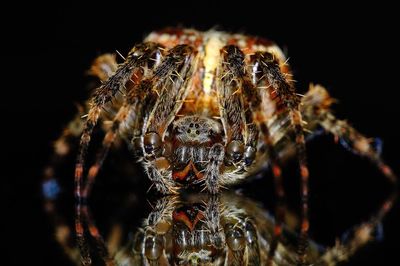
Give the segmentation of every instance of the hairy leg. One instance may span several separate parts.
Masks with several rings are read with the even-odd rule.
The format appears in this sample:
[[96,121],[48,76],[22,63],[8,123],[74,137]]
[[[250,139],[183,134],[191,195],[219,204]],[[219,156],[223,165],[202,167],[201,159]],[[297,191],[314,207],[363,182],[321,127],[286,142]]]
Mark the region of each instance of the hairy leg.
[[75,194],[78,202],[81,202],[81,187],[83,171],[83,167],[85,162],[85,155],[90,141],[91,135],[105,105],[110,102],[115,98],[116,94],[124,89],[125,85],[131,78],[135,70],[137,70],[150,59],[157,49],[156,45],[152,43],[146,43],[135,46],[129,54],[125,62],[121,65],[118,68],[114,74],[98,88],[95,91],[90,102],[90,109],[84,127],[80,142],[80,147],[77,159],[77,162],[75,170],[75,181],[76,187]]
[[382,148],[379,140],[375,140],[364,136],[348,123],[344,120],[337,119],[331,112],[329,107],[335,101],[329,95],[324,87],[317,85],[311,85],[309,91],[302,100],[303,105],[301,110],[304,115],[307,122],[307,128],[314,130],[318,126],[334,136],[336,141],[340,143],[343,147],[357,155],[368,158],[381,172],[382,174],[391,184],[396,185],[398,181],[398,179],[391,169],[384,161],[381,156],[381,152]]
[[[71,155],[76,150],[79,143],[79,137],[82,133],[84,124],[81,118],[85,112],[85,107],[79,105],[77,114],[69,124],[64,129],[61,135],[53,144],[53,153],[49,165],[45,168],[43,181],[42,182],[42,189],[44,200],[45,211],[49,216],[54,225],[56,239],[65,252],[72,261],[79,261],[79,251],[74,245],[74,237],[64,219],[59,216],[57,202],[59,193],[62,192],[59,184],[60,182],[61,170],[68,160]],[[90,69],[89,74],[95,76],[103,83],[117,68],[117,64],[113,55],[109,54],[104,54],[95,59]],[[83,249],[88,250],[88,248]]]
[[209,161],[206,168],[204,176],[205,182],[206,187],[210,193],[214,194],[218,193],[219,186],[221,185],[217,182],[219,182],[220,172],[220,166],[223,164],[225,155],[224,147],[222,144],[216,143],[211,148],[209,152],[208,157]]
[[268,81],[270,87],[273,88],[274,92],[279,100],[279,102],[284,108],[288,110],[292,125],[294,130],[296,149],[300,170],[301,180],[301,191],[302,213],[301,231],[298,251],[299,257],[299,264],[304,264],[306,251],[309,225],[308,214],[308,204],[309,184],[308,186],[309,172],[306,157],[306,152],[302,114],[300,110],[300,96],[297,94],[293,85],[282,72],[278,62],[273,55],[267,52],[260,52],[255,55],[256,63],[262,73],[264,78]]
[[92,263],[84,235],[84,227],[82,221],[82,205],[87,203],[83,201],[82,194],[82,183],[83,169],[85,161],[85,157],[93,130],[101,114],[104,107],[115,98],[117,93],[124,90],[126,84],[131,78],[135,71],[139,70],[143,64],[145,64],[157,50],[157,45],[152,43],[146,43],[135,46],[129,54],[125,62],[119,66],[115,73],[104,82],[100,87],[96,89],[90,101],[90,108],[83,129],[80,141],[80,145],[75,170],[75,187],[76,209],[76,213],[75,228],[78,245],[81,250],[82,260],[83,264],[89,265]]
[[225,265],[260,265],[262,260],[261,255],[260,244],[257,230],[254,224],[254,218],[244,209],[239,208],[230,202],[225,204],[222,201],[220,205],[220,213],[219,222],[223,227],[224,237],[225,237],[224,241],[227,246],[227,255],[225,259]]
[[[246,150],[244,156],[244,162],[245,166],[250,166],[253,161],[255,156],[258,137],[258,132],[256,123],[262,134],[272,168],[275,184],[275,189],[277,197],[276,214],[277,221],[275,224],[273,242],[269,251],[269,259],[268,264],[272,263],[282,230],[282,223],[284,219],[285,207],[285,194],[282,183],[282,173],[279,161],[274,147],[274,143],[267,122],[269,118],[265,113],[262,105],[268,105],[268,102],[263,101],[264,97],[260,95],[259,89],[265,89],[268,81],[265,73],[261,78],[256,78],[258,73],[263,71],[258,66],[257,57],[253,62],[255,65],[251,71],[252,76],[255,77],[253,83],[245,65],[245,58],[244,54],[238,47],[232,46],[228,46],[222,51],[226,53],[224,65],[226,68],[227,76],[231,75],[234,82],[230,81],[228,84],[235,84],[238,88],[235,93],[246,99],[247,107],[247,112],[243,115],[243,110],[239,110],[244,118],[240,122],[245,122],[245,127],[237,122],[238,128],[242,127],[246,138]],[[227,111],[231,111],[228,108],[223,105]],[[229,152],[229,145],[226,151]],[[243,100],[238,102],[243,104]]]
[[141,249],[137,254],[141,261],[145,261],[151,265],[164,265],[166,260],[165,251],[166,248],[163,241],[164,234],[171,230],[171,220],[178,201],[175,196],[167,196],[157,200],[153,210],[146,219],[143,227],[144,229],[143,235],[135,240],[135,245],[138,246],[141,242],[145,248],[143,253]]
[[381,152],[382,148],[379,140],[375,141],[372,139],[364,136],[348,123],[346,121],[335,118],[333,114],[329,112],[320,114],[320,125],[328,132],[334,135],[337,140],[347,149],[360,156],[365,157],[371,161],[380,171],[382,175],[392,186],[392,192],[383,203],[377,212],[374,219],[374,224],[382,220],[382,219],[392,207],[398,191],[398,178],[386,163],[381,156]]
[[[224,147],[220,148],[214,144],[210,152],[210,162],[205,172],[205,184],[208,191],[214,194],[218,192],[221,186],[230,182],[231,175],[235,175],[243,170],[245,166],[245,160],[244,155],[248,142],[253,142],[254,146],[256,141],[252,140],[256,134],[254,132],[254,127],[250,130],[252,125],[250,120],[246,120],[245,113],[243,96],[241,92],[241,80],[237,77],[236,68],[239,67],[237,61],[241,59],[242,53],[238,47],[231,45],[227,45],[221,49],[221,61],[217,69],[217,76],[216,85],[219,104],[220,116],[226,137]],[[220,175],[220,167],[225,164],[227,173]]]
[[154,72],[153,77],[144,83],[151,84],[152,91],[159,96],[152,106],[151,112],[145,114],[146,119],[143,128],[143,136],[140,140],[139,146],[143,149],[143,158],[145,170],[158,191],[164,194],[173,193],[177,193],[177,188],[172,179],[172,174],[169,163],[164,156],[164,136],[169,126],[175,117],[187,94],[191,81],[191,75],[195,61],[195,52],[193,48],[187,45],[178,45],[168,51],[166,55]]
[[241,81],[236,77],[238,73],[235,73],[236,68],[240,68],[238,61],[242,59],[243,54],[238,47],[231,45],[225,47],[221,50],[222,60],[217,70],[218,77],[217,82],[217,89],[220,108],[221,118],[225,133],[227,150],[230,150],[229,146],[237,146],[237,152],[232,154],[232,158],[228,158],[229,163],[237,163],[242,160],[244,139],[246,128],[246,124],[243,99],[241,91]]
[[82,207],[82,214],[87,223],[88,230],[90,235],[95,241],[97,250],[100,257],[105,264],[107,266],[115,266],[114,262],[112,258],[110,258],[108,250],[106,245],[101,234],[100,233],[94,221],[91,216],[90,211],[87,205],[86,205]]
[[341,241],[338,240],[334,247],[327,249],[326,253],[321,257],[321,262],[328,263],[335,263],[346,260],[368,242],[373,239],[375,231],[379,230],[379,226],[384,218],[392,207],[397,197],[398,189],[398,179],[389,166],[384,161],[381,156],[381,148],[378,142],[364,136],[360,133],[347,122],[336,118],[330,111],[329,107],[334,101],[329,95],[324,87],[317,85],[311,85],[309,91],[302,100],[302,112],[307,122],[307,126],[312,132],[317,127],[321,127],[327,132],[333,135],[339,143],[348,150],[360,156],[368,158],[380,171],[385,178],[392,186],[392,190],[376,211],[364,222],[353,227],[347,234],[346,238]]

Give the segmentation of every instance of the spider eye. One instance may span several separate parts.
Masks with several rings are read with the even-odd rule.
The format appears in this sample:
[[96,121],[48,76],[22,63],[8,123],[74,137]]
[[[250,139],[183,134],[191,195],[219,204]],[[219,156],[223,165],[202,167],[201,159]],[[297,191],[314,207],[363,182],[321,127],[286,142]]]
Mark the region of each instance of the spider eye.
[[147,133],[144,137],[144,148],[146,153],[149,154],[154,152],[160,150],[162,142],[160,137],[157,133],[153,132],[149,132],[151,133]]
[[157,260],[161,255],[163,251],[163,240],[161,236],[156,235],[154,236],[148,236],[145,241],[145,256],[150,260]]
[[237,140],[232,140],[228,145],[226,149],[227,156],[229,161],[236,162],[240,161],[243,155],[244,150],[244,146],[242,142]]
[[246,166],[248,166],[252,164],[256,156],[256,149],[250,146],[247,146],[245,151],[244,154],[244,161]]

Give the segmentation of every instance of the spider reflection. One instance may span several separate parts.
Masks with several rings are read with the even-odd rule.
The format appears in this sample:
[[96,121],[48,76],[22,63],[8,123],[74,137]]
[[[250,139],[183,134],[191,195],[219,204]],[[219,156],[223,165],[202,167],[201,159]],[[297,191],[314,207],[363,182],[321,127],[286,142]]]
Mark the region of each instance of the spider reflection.
[[[102,265],[104,260],[107,265],[262,265],[296,265],[298,243],[299,239],[296,233],[298,222],[294,215],[288,214],[286,222],[278,239],[274,237],[275,219],[255,201],[238,194],[230,193],[223,193],[219,195],[191,194],[176,196],[165,196],[149,204],[150,210],[147,216],[143,217],[142,222],[138,227],[133,227],[125,222],[116,222],[110,226],[103,238],[94,222],[88,208],[84,208],[83,212],[86,222],[85,232],[92,241],[88,241],[85,248],[92,258],[91,264]],[[308,239],[307,265],[334,265],[338,262],[346,260],[379,233],[379,225],[375,215],[370,220],[351,229],[332,247],[326,247]],[[57,239],[68,255],[77,265],[81,264],[78,249],[73,243],[71,229],[59,217],[56,221],[56,233]],[[126,212],[133,212],[128,199],[124,208]],[[56,209],[49,200],[47,210],[51,212]],[[270,255],[270,250],[276,250],[274,256]],[[130,219],[121,219],[126,221]]]

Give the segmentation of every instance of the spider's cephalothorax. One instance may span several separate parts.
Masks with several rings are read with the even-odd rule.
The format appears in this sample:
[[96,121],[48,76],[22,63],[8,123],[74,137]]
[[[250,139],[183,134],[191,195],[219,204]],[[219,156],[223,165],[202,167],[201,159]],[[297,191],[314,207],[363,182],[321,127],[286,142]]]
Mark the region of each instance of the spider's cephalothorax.
[[[71,136],[81,135],[75,174],[75,195],[77,199],[76,233],[84,261],[90,257],[85,245],[82,218],[84,205],[100,168],[111,146],[119,139],[124,139],[142,164],[148,176],[158,191],[165,194],[174,194],[187,187],[198,186],[213,194],[218,193],[221,188],[247,178],[268,166],[272,169],[276,187],[276,194],[279,202],[284,202],[285,193],[282,185],[281,166],[283,161],[296,155],[301,178],[302,220],[300,227],[299,262],[305,262],[306,239],[308,228],[308,171],[305,148],[305,135],[312,135],[318,128],[332,134],[348,149],[371,160],[393,185],[397,182],[395,175],[380,157],[378,142],[365,137],[343,120],[337,119],[329,109],[333,101],[323,87],[311,85],[306,95],[299,95],[294,88],[289,67],[281,50],[272,42],[258,37],[214,31],[201,32],[191,29],[177,29],[171,28],[149,34],[143,42],[133,47],[122,64],[117,65],[115,57],[111,55],[100,56],[89,71],[103,82],[94,92],[87,106],[88,110],[83,127],[74,127],[72,123],[55,145],[56,155],[66,155],[69,150],[67,139]],[[89,170],[83,187],[85,157],[94,128],[99,121],[106,135],[95,162]],[[376,223],[388,212],[395,198],[392,194],[378,211]],[[284,209],[277,207],[276,239],[280,235]],[[51,179],[51,168],[45,178]],[[274,255],[275,245],[269,255]]]

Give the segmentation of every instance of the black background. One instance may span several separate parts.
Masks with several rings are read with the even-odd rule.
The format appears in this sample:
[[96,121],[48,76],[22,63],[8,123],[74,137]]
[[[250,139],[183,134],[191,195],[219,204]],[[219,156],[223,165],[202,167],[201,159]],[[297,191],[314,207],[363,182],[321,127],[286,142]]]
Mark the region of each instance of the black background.
[[[398,23],[394,8],[383,3],[365,4],[352,7],[344,4],[304,5],[293,6],[288,3],[274,4],[265,1],[261,4],[249,1],[236,4],[198,1],[154,3],[149,1],[138,4],[96,3],[87,6],[62,4],[58,6],[40,5],[29,6],[22,3],[11,10],[3,9],[10,17],[2,16],[2,42],[5,47],[1,55],[3,69],[0,108],[3,120],[1,129],[2,165],[2,220],[6,222],[2,227],[2,265],[68,265],[52,238],[51,231],[41,206],[40,181],[42,170],[50,155],[50,145],[75,112],[74,102],[81,102],[87,97],[85,72],[94,58],[101,53],[119,51],[124,54],[150,31],[168,26],[181,25],[205,30],[217,25],[221,29],[259,35],[274,40],[287,51],[296,78],[299,91],[304,92],[310,82],[323,84],[339,102],[334,108],[337,115],[348,120],[366,136],[378,136],[384,140],[384,157],[396,172],[400,173],[398,155],[399,142],[397,126],[400,114],[397,93],[399,86],[398,65],[398,44],[395,40]],[[386,190],[380,174],[366,161],[349,154],[333,144],[331,138],[324,137],[309,144],[309,154],[311,173],[311,235],[323,242],[332,244],[334,238],[348,226],[366,217],[382,200]],[[398,265],[399,209],[397,204],[384,222],[385,238],[382,242],[369,246],[351,261],[349,265]],[[244,186],[251,195],[265,203],[273,192],[268,173],[266,178]],[[286,182],[289,191],[297,191],[297,177],[290,174]]]

